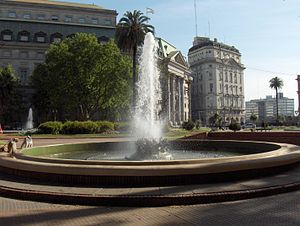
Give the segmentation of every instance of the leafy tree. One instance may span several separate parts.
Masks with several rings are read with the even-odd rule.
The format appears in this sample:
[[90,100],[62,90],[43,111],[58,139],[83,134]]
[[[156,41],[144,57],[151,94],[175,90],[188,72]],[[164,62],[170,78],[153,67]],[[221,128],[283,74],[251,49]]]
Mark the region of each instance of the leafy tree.
[[23,112],[21,111],[25,109],[23,109],[21,101],[21,97],[19,89],[19,82],[11,65],[10,65],[6,67],[0,67],[0,88],[1,86],[0,93],[0,122],[5,123],[10,123],[16,120],[20,120],[20,116]]
[[69,119],[88,120],[94,117],[97,112],[103,112],[112,109],[116,110],[121,109],[128,108],[131,92],[129,84],[131,77],[131,67],[129,58],[122,55],[115,43],[111,41],[103,45],[98,42],[96,37],[90,34],[78,33],[72,38],[65,39],[61,42],[52,44],[47,52],[45,64],[40,65],[34,72],[32,77],[32,81],[36,91],[34,98],[35,104],[46,110],[47,114],[51,114],[51,112],[57,112],[59,119],[64,120]]
[[255,114],[251,114],[250,118],[250,122],[251,120],[254,124],[256,122],[258,118]]
[[269,82],[270,84],[270,88],[275,89],[276,95],[276,119],[278,123],[279,118],[278,115],[279,117],[278,112],[278,89],[281,89],[283,86],[284,85],[282,80],[280,78],[276,77],[272,78]]
[[118,45],[121,50],[129,52],[132,56],[133,76],[132,75],[133,83],[133,97],[132,104],[134,108],[136,104],[136,97],[137,89],[136,91],[137,73],[137,53],[138,47],[142,45],[145,37],[146,33],[150,32],[154,33],[154,27],[148,24],[147,23],[149,19],[148,17],[144,16],[142,12],[137,10],[135,10],[132,12],[127,11],[124,15],[120,20],[117,26],[116,31],[116,40]]
[[212,126],[215,126],[220,127],[222,121],[222,117],[217,113],[214,114],[214,115],[209,118],[209,121]]

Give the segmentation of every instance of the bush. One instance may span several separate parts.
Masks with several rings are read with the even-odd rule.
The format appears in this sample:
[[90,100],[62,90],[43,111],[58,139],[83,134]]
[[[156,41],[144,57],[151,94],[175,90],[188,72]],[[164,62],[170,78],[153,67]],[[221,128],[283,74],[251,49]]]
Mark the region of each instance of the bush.
[[40,124],[38,128],[39,132],[39,133],[46,134],[59,134],[61,132],[63,125],[61,122],[55,121],[51,121],[47,122]]
[[98,125],[96,122],[88,121],[68,121],[63,124],[62,133],[67,134],[89,134],[96,133],[98,129]]
[[195,126],[193,122],[191,121],[186,121],[188,122],[183,122],[182,124],[182,128],[186,130],[192,130],[194,127]]
[[235,122],[234,122],[229,125],[229,129],[234,131],[235,132],[239,130],[241,130],[241,125]]
[[131,124],[128,122],[115,122],[114,124],[114,128],[116,131],[123,132],[130,132],[131,130]]
[[96,122],[98,127],[97,130],[98,133],[102,133],[112,131],[114,131],[115,127],[114,129],[115,126],[113,122],[105,121],[98,121]]

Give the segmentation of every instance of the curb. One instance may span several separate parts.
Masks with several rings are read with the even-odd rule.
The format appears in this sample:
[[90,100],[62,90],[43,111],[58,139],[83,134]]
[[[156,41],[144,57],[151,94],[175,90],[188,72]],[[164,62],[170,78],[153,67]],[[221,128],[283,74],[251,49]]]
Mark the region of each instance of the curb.
[[115,206],[138,207],[153,207],[177,205],[186,205],[203,204],[225,202],[241,200],[269,196],[300,190],[300,182],[295,182],[287,184],[253,189],[231,191],[204,193],[197,193],[189,195],[184,194],[180,195],[102,195],[80,194],[36,191],[3,186],[0,186],[0,195],[5,197],[25,200],[45,202],[60,204],[67,204],[101,206]]

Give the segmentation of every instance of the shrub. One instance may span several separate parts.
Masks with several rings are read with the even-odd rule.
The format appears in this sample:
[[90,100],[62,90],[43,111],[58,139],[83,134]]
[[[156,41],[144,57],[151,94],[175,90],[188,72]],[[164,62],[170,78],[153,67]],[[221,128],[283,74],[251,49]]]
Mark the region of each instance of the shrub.
[[97,132],[102,133],[112,131],[116,128],[113,127],[115,126],[113,122],[105,121],[97,121],[97,127],[98,125]]
[[96,133],[98,128],[98,124],[96,122],[88,121],[68,121],[63,124],[62,133],[67,134],[89,134]]
[[192,130],[194,127],[195,126],[193,122],[191,121],[186,121],[188,122],[183,122],[182,124],[182,128],[186,130]]
[[234,131],[235,132],[239,130],[241,130],[241,125],[235,122],[233,122],[229,125],[229,129]]
[[115,122],[114,124],[114,128],[116,131],[123,132],[129,132],[131,129],[131,124],[128,122]]
[[57,121],[51,121],[47,122],[40,124],[38,128],[39,132],[39,133],[46,134],[59,134],[61,132],[63,125],[61,122]]

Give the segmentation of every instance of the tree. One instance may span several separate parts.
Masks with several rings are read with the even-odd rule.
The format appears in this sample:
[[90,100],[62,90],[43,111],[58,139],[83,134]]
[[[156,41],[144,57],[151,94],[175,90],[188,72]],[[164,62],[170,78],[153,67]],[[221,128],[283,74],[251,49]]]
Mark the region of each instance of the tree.
[[250,118],[250,122],[251,120],[254,124],[256,122],[258,118],[255,114],[251,114]]
[[217,113],[214,114],[214,115],[209,118],[209,121],[212,126],[216,127],[220,127],[222,121],[222,117]]
[[281,89],[283,86],[284,85],[282,80],[280,78],[276,77],[272,78],[269,82],[270,84],[270,88],[275,89],[276,95],[276,119],[277,123],[279,119],[278,115],[279,117],[278,112],[278,89]]
[[67,38],[61,42],[52,44],[47,52],[45,63],[37,67],[32,76],[32,82],[36,91],[34,98],[35,105],[40,106],[40,110],[44,109],[46,115],[57,113],[59,119],[64,120],[71,119],[84,120],[88,120],[94,117],[96,113],[106,112],[109,109],[119,110],[120,109],[128,108],[130,100],[131,92],[129,84],[131,77],[131,66],[129,58],[121,54],[119,49],[113,41],[103,44],[98,43],[96,36],[90,34],[78,33],[72,38]]
[[22,106],[20,93],[18,87],[19,89],[19,81],[15,74],[15,73],[11,65],[10,65],[6,67],[0,67],[0,118],[0,122],[5,123],[10,123],[17,119],[16,118],[20,119],[20,114],[23,114],[22,110],[24,110]]
[[136,83],[138,79],[137,76],[137,53],[138,47],[142,45],[145,37],[146,33],[150,32],[154,33],[154,27],[148,24],[147,23],[149,19],[148,17],[144,16],[142,12],[137,10],[135,10],[132,12],[127,11],[124,15],[120,20],[117,26],[116,31],[116,40],[118,45],[121,50],[129,52],[132,56],[132,62],[133,74],[132,78],[133,82],[133,92],[132,105],[134,109],[136,105],[136,98],[137,94]]

